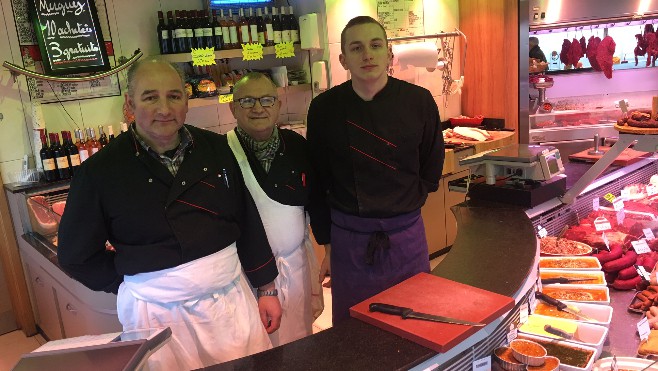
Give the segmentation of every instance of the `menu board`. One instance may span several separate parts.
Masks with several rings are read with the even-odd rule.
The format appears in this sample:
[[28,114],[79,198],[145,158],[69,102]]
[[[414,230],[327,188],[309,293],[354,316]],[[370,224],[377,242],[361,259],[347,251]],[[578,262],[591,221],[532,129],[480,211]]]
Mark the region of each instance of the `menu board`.
[[110,66],[102,35],[94,2],[89,0],[29,0],[30,14],[43,60],[44,72],[48,75],[57,75],[104,71],[109,70]]

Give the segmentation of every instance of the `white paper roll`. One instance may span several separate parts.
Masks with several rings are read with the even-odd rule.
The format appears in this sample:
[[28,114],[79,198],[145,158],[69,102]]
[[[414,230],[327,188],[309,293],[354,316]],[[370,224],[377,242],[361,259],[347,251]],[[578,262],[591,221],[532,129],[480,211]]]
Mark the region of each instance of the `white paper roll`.
[[394,55],[393,64],[396,65],[400,65],[402,70],[406,69],[410,66],[430,68],[437,68],[438,54],[436,45],[432,42],[418,42],[420,43],[396,44],[393,45],[392,50]]

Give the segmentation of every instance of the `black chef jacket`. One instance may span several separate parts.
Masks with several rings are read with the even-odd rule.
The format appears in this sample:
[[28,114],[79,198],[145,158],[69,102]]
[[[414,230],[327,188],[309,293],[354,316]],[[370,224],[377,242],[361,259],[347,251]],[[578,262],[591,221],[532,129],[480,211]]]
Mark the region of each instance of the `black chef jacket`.
[[309,209],[314,236],[319,244],[329,243],[331,223],[329,209],[333,208],[351,215],[372,218],[386,218],[418,210],[425,202],[428,192],[436,191],[442,171],[445,153],[438,109],[435,100],[427,89],[393,78],[389,76],[386,86],[369,101],[365,101],[357,95],[352,87],[351,80],[333,88],[313,99],[309,108],[307,136],[312,165],[316,173],[317,183],[313,181],[312,200]]
[[[258,287],[273,281],[278,273],[273,255],[255,205],[244,184],[240,170],[225,137],[212,132],[186,125],[193,137],[193,145],[189,146],[175,178],[167,168],[144,150],[129,132],[122,134],[82,164],[72,180],[65,210],[59,229],[58,257],[60,266],[77,280],[93,290],[116,292],[124,276],[170,268],[214,253],[237,241],[238,255],[247,276],[253,286]],[[117,253],[105,251],[106,239],[115,247]]]

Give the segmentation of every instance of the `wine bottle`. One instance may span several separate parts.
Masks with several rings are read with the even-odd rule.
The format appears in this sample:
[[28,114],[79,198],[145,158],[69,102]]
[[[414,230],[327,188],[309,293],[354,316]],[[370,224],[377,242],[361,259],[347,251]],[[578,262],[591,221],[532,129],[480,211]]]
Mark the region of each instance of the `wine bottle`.
[[96,138],[95,132],[93,128],[88,128],[87,130],[88,134],[87,147],[90,156],[91,156],[98,152],[102,147]]
[[272,13],[273,35],[274,33],[273,40],[274,44],[278,44],[282,42],[282,25],[280,16],[277,13],[277,9],[276,7],[272,7]]
[[85,160],[89,158],[89,152],[85,143],[85,137],[82,130],[78,129],[75,132],[76,139],[76,143],[75,144],[78,149],[78,152],[80,157],[80,161],[81,163],[85,161]]
[[101,148],[107,145],[108,144],[108,140],[106,134],[105,134],[102,126],[100,124],[98,127],[99,133],[99,137],[98,141],[101,146]]
[[177,53],[177,49],[178,47],[175,32],[176,28],[172,13],[172,11],[167,11],[167,28],[169,36],[169,41],[170,53]]
[[187,36],[185,28],[184,20],[182,16],[182,12],[176,9],[175,13],[176,17],[175,24],[175,36],[174,41],[177,45],[176,50],[177,53],[182,53],[186,52],[187,44]]
[[264,21],[266,29],[266,46],[270,46],[274,45],[274,31],[272,22],[272,18],[269,16],[269,12],[268,7],[264,7]]
[[64,149],[61,145],[58,133],[51,133],[51,148],[57,169],[57,172],[59,179],[70,179],[71,175],[69,167],[69,160]]
[[257,22],[257,30],[258,42],[262,45],[266,45],[267,38],[266,33],[266,27],[264,19],[262,15],[262,11],[259,7],[257,10],[256,24]]
[[121,129],[121,133],[127,132],[128,130],[128,124],[124,122],[122,122],[120,123]]
[[239,25],[238,31],[239,41],[240,45],[250,43],[249,23],[244,14],[243,8],[239,8],[239,12],[238,27]]
[[225,49],[232,49],[235,47],[234,46],[231,39],[228,22],[227,21],[224,15],[223,9],[220,9],[220,21],[219,21],[222,31],[222,47]]
[[198,48],[206,48],[205,39],[205,24],[202,16],[201,11],[197,11],[191,10],[193,11],[189,11],[194,15],[196,12],[196,16],[194,19],[193,25],[194,45],[193,47]]
[[249,17],[248,19],[250,31],[250,39],[252,43],[258,43],[258,22],[256,16],[254,15],[253,8],[249,8]]
[[229,13],[228,24],[231,43],[233,46],[233,48],[240,48],[240,41],[238,33],[238,29],[236,21],[233,18],[232,9],[229,9]]
[[170,46],[170,42],[169,31],[166,25],[165,25],[163,13],[162,11],[158,11],[158,24],[157,29],[160,54],[167,54],[171,53]]
[[291,35],[290,22],[288,16],[286,15],[286,11],[285,6],[281,6],[280,18],[281,20],[281,41],[284,42],[290,42],[291,40]]
[[194,26],[194,16],[192,11],[181,11],[185,20],[186,40],[186,52],[190,52],[191,48],[195,47],[194,34],[193,28]]
[[114,140],[115,136],[113,132],[113,127],[112,125],[108,125],[108,138],[109,142],[112,142]]
[[80,158],[78,147],[72,142],[71,131],[63,131],[62,133],[64,145],[63,146],[69,161],[70,172],[72,176],[76,173],[81,163]]
[[42,146],[39,152],[40,159],[42,164],[43,171],[45,180],[49,182],[57,180],[57,171],[54,158],[52,152],[49,148],[45,133],[43,132],[40,134]]
[[212,9],[212,21],[211,25],[212,35],[214,50],[222,50],[223,38],[222,28],[218,19],[216,9]]
[[293,6],[289,6],[289,10],[288,17],[290,28],[291,37],[291,41],[293,41],[293,43],[300,43],[299,26],[299,24],[296,16],[294,15],[293,10]]
[[215,49],[214,33],[214,29],[212,21],[210,20],[208,11],[204,10],[199,12],[203,13],[201,18],[203,22],[203,30],[204,48],[211,48]]

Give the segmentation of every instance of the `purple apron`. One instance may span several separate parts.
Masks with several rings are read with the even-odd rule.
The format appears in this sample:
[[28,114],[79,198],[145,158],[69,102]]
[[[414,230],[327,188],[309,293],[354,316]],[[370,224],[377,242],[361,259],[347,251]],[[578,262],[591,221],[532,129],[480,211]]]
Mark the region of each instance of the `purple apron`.
[[331,247],[332,317],[334,325],[349,317],[349,308],[354,305],[421,272],[430,272],[429,256],[424,226],[420,210],[389,218],[382,219],[357,217],[332,209]]

